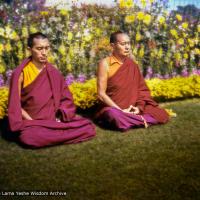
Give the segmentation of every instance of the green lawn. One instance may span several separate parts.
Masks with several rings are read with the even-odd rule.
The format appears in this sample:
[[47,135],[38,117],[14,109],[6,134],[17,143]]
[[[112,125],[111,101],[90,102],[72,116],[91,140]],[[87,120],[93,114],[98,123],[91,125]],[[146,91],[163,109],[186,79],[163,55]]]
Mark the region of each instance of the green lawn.
[[145,199],[160,200],[193,200],[200,199],[200,99],[189,99],[191,100],[180,101],[162,104],[165,108],[171,108],[177,113],[177,117],[172,119],[168,124],[159,126],[153,126],[147,129],[133,129],[125,133],[120,133],[101,129],[97,127],[97,136],[92,140],[84,143],[73,145],[63,145],[36,150],[24,149],[16,144],[12,143],[0,138],[0,191],[64,191],[68,194],[63,197],[50,196],[46,197],[42,196],[21,197],[17,196],[4,196],[4,199],[54,199],[87,200],[141,200]]

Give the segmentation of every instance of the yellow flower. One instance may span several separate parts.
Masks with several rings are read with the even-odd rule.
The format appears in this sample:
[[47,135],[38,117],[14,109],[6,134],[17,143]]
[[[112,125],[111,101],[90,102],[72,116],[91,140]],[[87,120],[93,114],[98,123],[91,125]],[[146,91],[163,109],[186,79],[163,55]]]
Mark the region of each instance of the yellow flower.
[[19,37],[16,32],[11,29],[10,26],[6,26],[5,31],[5,35],[7,38],[15,40],[19,39]]
[[39,13],[43,16],[46,16],[50,13],[47,11],[42,11]]
[[197,46],[199,43],[199,38],[197,37],[194,38],[194,42]]
[[138,49],[134,47],[132,51],[134,56],[135,58],[136,56],[134,55],[137,55],[137,51]]
[[158,17],[158,21],[160,24],[164,24],[165,22],[165,18],[162,16],[160,16]]
[[139,20],[143,20],[144,18],[144,13],[141,11],[137,13],[137,19]]
[[55,62],[55,58],[52,53],[48,55],[48,62],[50,63],[54,63]]
[[20,39],[19,38],[18,34],[14,31],[13,31],[10,36],[10,39],[16,40]]
[[189,35],[183,32],[183,38],[185,38]]
[[183,56],[185,59],[189,59],[187,58],[189,57],[187,53],[184,53]]
[[58,51],[62,54],[60,55],[64,56],[66,55],[66,49],[64,45],[62,43],[59,48],[58,47]]
[[169,65],[170,69],[172,69],[174,65],[173,61],[170,61]]
[[38,31],[36,27],[32,26],[30,26],[30,33],[34,33]]
[[12,49],[10,42],[8,42],[5,46],[5,50],[8,52],[10,52]]
[[200,24],[198,25],[197,26],[197,31],[200,32]]
[[126,7],[125,2],[125,0],[120,0],[119,3],[119,7],[121,8],[125,8]]
[[17,44],[18,49],[22,50],[22,42],[20,41],[18,41]]
[[28,36],[28,31],[27,27],[23,26],[25,27],[22,27],[22,37],[27,38]]
[[4,29],[0,27],[0,36],[4,36],[3,37],[5,36],[5,30]]
[[66,69],[67,67],[67,71],[70,72],[72,71],[72,65],[69,63],[68,62]]
[[189,28],[188,27],[188,23],[184,22],[183,24],[182,22],[182,27],[185,29]]
[[0,43],[0,55],[2,55],[4,49],[4,45]]
[[13,30],[9,27],[11,26],[6,26],[5,31],[6,36],[9,37],[12,31]]
[[29,57],[30,56],[30,52],[26,47],[25,52],[25,57]]
[[95,30],[95,34],[96,36],[100,36],[102,34],[102,30],[100,28],[96,28]]
[[132,8],[134,6],[133,1],[134,0],[126,0],[126,8]]
[[1,65],[0,66],[0,74],[4,73],[6,71],[5,66]]
[[157,53],[158,52],[154,49],[153,49],[150,54],[151,59],[152,58],[155,58]]
[[177,13],[176,18],[178,21],[182,21],[182,17],[179,13],[178,15]]
[[92,39],[92,35],[90,34],[89,34],[83,38],[86,42],[88,42]]
[[134,5],[133,0],[119,0],[119,7],[122,8],[132,8]]
[[145,52],[144,51],[144,46],[142,46],[139,51],[139,57],[142,58],[143,58]]
[[24,55],[22,51],[18,51],[17,58],[18,56],[19,60],[22,60],[24,56]]
[[181,55],[178,51],[177,53],[176,51],[175,56],[176,61],[180,61],[181,59]]
[[188,45],[186,46],[185,47],[185,52],[189,52],[190,50],[190,46]]
[[200,55],[200,49],[196,48],[195,47],[194,51],[196,55]]
[[68,15],[68,11],[65,9],[61,9],[59,13],[61,14],[59,15],[66,16]]
[[158,56],[160,59],[163,55],[163,49],[161,47],[158,52]]
[[193,39],[188,38],[188,42],[190,47],[194,47],[195,44]]
[[96,46],[95,51],[97,52],[103,50],[110,51],[111,49],[110,45],[109,40],[107,37],[103,37],[101,38],[100,38]]
[[151,21],[151,15],[147,14],[145,14],[143,21],[146,25],[149,25]]
[[94,20],[91,16],[87,21],[88,26],[91,26],[89,27],[93,26]]
[[183,38],[179,38],[177,42],[179,45],[183,45],[184,43],[184,39]]
[[73,33],[72,32],[68,32],[68,34],[67,38],[70,42],[71,41],[73,37]]
[[170,31],[171,35],[175,37],[176,38],[178,38],[178,34],[176,30],[175,29],[171,29]]
[[140,0],[141,3],[143,7],[146,7],[146,0]]
[[134,22],[135,18],[135,16],[133,15],[129,15],[125,17],[125,21],[126,23],[130,23]]
[[68,56],[72,59],[74,55],[74,52],[72,46],[70,46],[68,50]]
[[138,32],[136,34],[136,41],[140,41],[142,39],[142,35]]
[[1,87],[0,90],[0,100],[1,98],[0,105],[0,119],[2,119],[7,115],[7,111],[8,97],[8,91],[9,91],[7,87]]

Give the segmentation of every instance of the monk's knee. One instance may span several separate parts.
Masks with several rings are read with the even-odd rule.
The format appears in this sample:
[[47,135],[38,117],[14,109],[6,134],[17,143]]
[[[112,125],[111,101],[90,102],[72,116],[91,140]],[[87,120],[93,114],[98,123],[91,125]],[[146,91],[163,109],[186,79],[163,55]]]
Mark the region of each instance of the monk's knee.
[[43,142],[41,142],[41,140],[38,136],[38,134],[30,131],[24,131],[20,134],[19,139],[23,146],[24,145],[25,147],[36,148],[40,148],[44,146]]
[[111,107],[108,108],[107,107],[103,114],[104,118],[108,120],[108,121],[112,121],[117,119],[117,112],[120,112],[116,109]]
[[109,124],[111,126],[114,128],[119,129],[121,122],[121,118],[123,114],[122,111],[119,110],[115,108],[113,108],[109,107],[111,108],[106,109],[104,113],[104,118]]

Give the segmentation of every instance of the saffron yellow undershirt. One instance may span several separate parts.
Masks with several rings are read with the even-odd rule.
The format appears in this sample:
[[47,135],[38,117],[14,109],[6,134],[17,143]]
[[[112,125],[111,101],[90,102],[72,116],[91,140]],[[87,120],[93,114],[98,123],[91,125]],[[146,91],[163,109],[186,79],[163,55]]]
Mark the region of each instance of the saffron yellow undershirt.
[[112,56],[107,57],[106,60],[106,61],[108,65],[108,70],[107,68],[108,72],[108,77],[109,77],[113,76],[123,63],[120,62],[117,58],[112,55]]
[[40,72],[38,68],[34,65],[32,61],[31,61],[24,67],[23,72],[23,88],[24,88],[33,82],[39,74]]

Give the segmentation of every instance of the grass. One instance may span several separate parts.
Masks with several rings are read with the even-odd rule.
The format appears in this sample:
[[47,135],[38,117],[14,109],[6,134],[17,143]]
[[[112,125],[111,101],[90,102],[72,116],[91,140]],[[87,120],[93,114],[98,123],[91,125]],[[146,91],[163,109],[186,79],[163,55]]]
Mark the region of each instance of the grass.
[[[59,196],[58,199],[83,200],[144,200],[148,199],[157,200],[193,200],[200,199],[200,117],[200,99],[189,99],[191,100],[180,101],[162,104],[165,108],[171,108],[176,112],[178,116],[165,125],[153,126],[147,129],[133,129],[125,133],[119,133],[97,127],[97,135],[95,139],[87,142],[74,145],[62,145],[36,150],[32,150],[24,149],[16,144],[0,138],[0,191],[64,191],[68,194],[65,197]],[[57,199],[55,196],[10,196],[10,199]],[[9,199],[8,195],[5,199]]]

